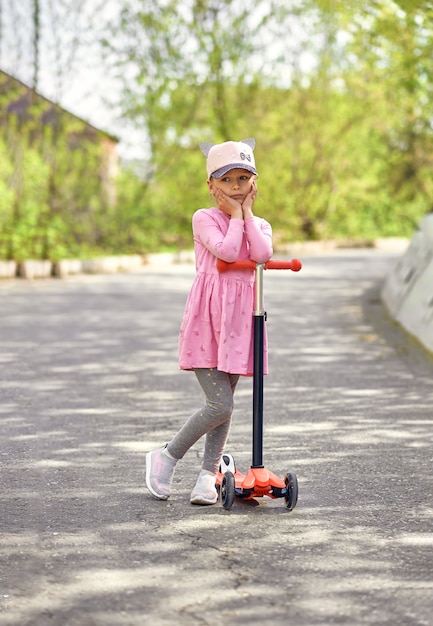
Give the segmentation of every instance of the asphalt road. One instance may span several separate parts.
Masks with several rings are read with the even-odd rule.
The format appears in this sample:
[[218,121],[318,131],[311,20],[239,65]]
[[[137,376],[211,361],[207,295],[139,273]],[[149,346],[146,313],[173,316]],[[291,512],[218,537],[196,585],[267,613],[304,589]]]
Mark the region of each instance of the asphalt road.
[[[299,504],[289,513],[282,500],[235,501],[233,508],[190,506],[188,497],[200,466],[202,443],[196,445],[178,466],[171,500],[155,501],[144,488],[145,452],[165,442],[202,401],[194,375],[177,369],[177,332],[194,269],[189,266],[150,267],[131,275],[93,276],[35,282],[19,281],[0,284],[0,386],[1,446],[0,623],[9,626],[204,626],[253,624],[279,626],[347,625],[416,626],[433,624],[433,507],[432,503],[433,359],[388,319],[379,301],[378,288],[396,261],[396,255],[361,250],[305,259],[302,273],[265,272],[265,286],[271,369],[265,381],[264,465],[283,478],[289,468],[299,476]],[[234,420],[228,448],[242,471],[251,463],[251,379],[242,379],[238,390]]]

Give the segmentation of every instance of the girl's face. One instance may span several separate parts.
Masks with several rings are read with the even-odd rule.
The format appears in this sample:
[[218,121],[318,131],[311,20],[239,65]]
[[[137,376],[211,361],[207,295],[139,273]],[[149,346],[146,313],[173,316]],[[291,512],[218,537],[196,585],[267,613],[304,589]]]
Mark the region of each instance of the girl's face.
[[247,195],[250,191],[255,177],[251,172],[240,168],[236,168],[229,171],[222,177],[218,179],[211,177],[207,182],[210,193],[213,195],[216,189],[220,189],[222,191],[228,196],[242,203]]

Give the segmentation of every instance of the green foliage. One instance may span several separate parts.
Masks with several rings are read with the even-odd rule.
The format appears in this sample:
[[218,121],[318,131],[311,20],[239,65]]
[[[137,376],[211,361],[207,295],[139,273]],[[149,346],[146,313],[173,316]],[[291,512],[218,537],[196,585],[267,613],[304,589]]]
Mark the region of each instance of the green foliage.
[[106,239],[112,243],[111,252],[136,253],[157,249],[161,224],[157,216],[148,211],[146,203],[146,184],[130,169],[125,168],[119,174],[117,181],[117,202],[112,214]]
[[9,184],[13,174],[14,166],[8,155],[4,141],[0,140],[0,259],[6,259],[10,258],[10,243],[12,230],[15,195]]
[[[0,257],[21,260],[30,258],[58,260],[63,257],[88,255],[103,251],[111,244],[108,240],[107,209],[109,203],[107,195],[108,183],[103,184],[102,175],[104,171],[104,144],[96,130],[47,101],[35,96],[18,83],[7,79],[7,83],[0,81],[0,102],[3,106],[0,118],[0,226]],[[5,113],[10,106],[16,112]]]
[[44,258],[45,238],[45,228],[49,210],[48,201],[48,183],[49,169],[34,149],[23,149],[22,153],[23,157],[18,183],[15,189],[15,201],[14,220],[11,241],[11,257],[19,261],[28,258]]

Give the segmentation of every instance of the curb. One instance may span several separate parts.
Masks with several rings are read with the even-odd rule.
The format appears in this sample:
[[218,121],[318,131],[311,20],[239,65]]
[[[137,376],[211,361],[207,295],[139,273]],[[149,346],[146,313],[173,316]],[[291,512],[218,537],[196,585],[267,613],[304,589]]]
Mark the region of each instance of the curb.
[[146,262],[145,258],[139,255],[124,255],[118,256],[100,257],[88,260],[72,259],[64,259],[54,262],[47,260],[37,260],[29,259],[18,263],[14,261],[0,261],[0,279],[9,279],[20,278],[29,280],[54,277],[61,278],[72,275],[87,274],[101,274],[116,273],[132,271],[139,269]]
[[0,261],[0,279],[8,278],[12,278],[16,277],[17,273],[17,263],[14,261]]
[[42,278],[49,278],[52,274],[52,265],[51,261],[47,260],[27,260],[17,264],[17,276],[21,278],[29,279]]
[[[85,260],[77,259],[62,259],[54,262],[49,260],[35,260],[29,259],[18,263],[14,261],[0,261],[0,279],[22,278],[31,280],[41,278],[63,278],[69,276],[84,274],[109,274],[122,272],[135,271],[146,266],[157,266],[187,264],[195,264],[194,249],[177,251],[173,253],[152,253],[145,255],[127,255],[100,257]],[[304,255],[311,256],[326,254],[344,253],[353,249],[374,249],[385,252],[402,253],[408,248],[408,240],[403,238],[385,238],[378,239],[373,242],[357,241],[341,242],[332,240],[313,242],[295,242],[284,245],[275,245],[276,251],[279,255],[285,255],[289,257],[296,257]]]

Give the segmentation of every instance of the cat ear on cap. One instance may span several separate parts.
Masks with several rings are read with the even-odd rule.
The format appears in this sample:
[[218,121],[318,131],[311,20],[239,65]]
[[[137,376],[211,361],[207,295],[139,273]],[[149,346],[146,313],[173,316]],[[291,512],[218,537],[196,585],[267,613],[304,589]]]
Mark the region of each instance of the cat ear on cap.
[[199,145],[201,152],[207,157],[210,150],[215,144],[211,142],[200,142]]
[[250,146],[250,147],[253,151],[255,148],[256,142],[254,138],[248,138],[240,141],[242,142],[240,143],[244,143]]

